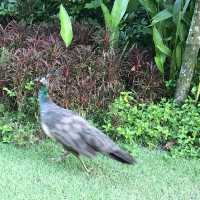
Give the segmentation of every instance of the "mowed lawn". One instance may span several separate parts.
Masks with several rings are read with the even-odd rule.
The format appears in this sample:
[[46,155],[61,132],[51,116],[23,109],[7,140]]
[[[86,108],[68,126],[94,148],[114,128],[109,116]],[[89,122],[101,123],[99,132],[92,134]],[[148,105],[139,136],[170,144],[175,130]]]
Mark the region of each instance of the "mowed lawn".
[[136,200],[152,200],[171,200],[178,199],[183,200],[200,199],[200,160],[195,160],[175,159],[168,156],[164,152],[150,151],[135,147],[133,151],[137,159],[137,164],[133,166],[123,165],[103,156],[99,156],[93,160],[84,159],[87,165],[93,169],[90,175],[85,173],[79,161],[75,157],[70,156],[63,162],[54,162],[49,159],[59,155],[61,148],[54,143],[49,141],[45,141],[40,144],[29,147],[20,148],[13,145],[0,144],[0,199],[3,200]]

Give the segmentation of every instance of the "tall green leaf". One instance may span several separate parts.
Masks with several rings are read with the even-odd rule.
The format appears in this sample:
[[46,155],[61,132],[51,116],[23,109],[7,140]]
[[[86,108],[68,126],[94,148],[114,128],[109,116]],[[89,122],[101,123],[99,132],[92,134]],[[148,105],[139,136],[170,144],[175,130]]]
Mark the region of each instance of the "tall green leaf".
[[176,0],[173,7],[173,19],[176,24],[177,24],[180,19],[180,15],[182,8],[183,0]]
[[166,58],[165,54],[164,54],[160,52],[156,52],[156,56],[154,57],[156,65],[159,70],[163,75],[164,72],[164,64],[166,60]]
[[90,9],[95,9],[101,6],[102,0],[94,0],[89,3],[86,3],[85,6],[85,8]]
[[70,18],[67,12],[61,3],[60,7],[59,16],[61,27],[60,33],[63,40],[64,40],[65,44],[67,47],[71,44],[73,36],[73,34],[71,22]]
[[157,11],[156,4],[153,0],[139,0],[140,4],[145,8],[147,12],[150,12],[151,16],[154,16],[155,15]]
[[185,4],[183,8],[183,12],[182,10],[183,13],[184,15],[188,7],[190,2],[192,1],[190,0],[185,0]]
[[161,35],[157,28],[154,26],[153,29],[153,37],[154,43],[156,48],[160,50],[160,51],[166,55],[170,56],[171,55],[171,51],[163,42],[162,36]]
[[173,16],[172,13],[171,13],[166,9],[164,10],[163,10],[156,14],[152,19],[152,21],[151,26],[152,26],[158,23],[159,22],[160,22],[172,17]]
[[187,28],[185,24],[181,21],[180,22],[177,26],[177,33],[181,42],[184,42],[186,39],[188,33],[187,32]]
[[175,49],[176,53],[175,51],[176,60],[176,64],[177,68],[180,68],[182,63],[182,44],[183,43],[179,42],[176,47],[176,51]]
[[103,3],[101,3],[101,8],[103,12],[104,16],[105,24],[108,29],[112,30],[113,26],[112,28],[112,16],[111,16],[109,11],[105,4]]
[[112,19],[113,27],[117,27],[119,24],[126,11],[129,1],[130,0],[115,0],[111,13]]

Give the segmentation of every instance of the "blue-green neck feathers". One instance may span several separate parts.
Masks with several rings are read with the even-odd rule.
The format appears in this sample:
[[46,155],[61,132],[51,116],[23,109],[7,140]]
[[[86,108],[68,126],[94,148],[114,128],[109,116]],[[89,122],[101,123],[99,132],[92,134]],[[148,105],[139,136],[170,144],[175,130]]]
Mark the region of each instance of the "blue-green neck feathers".
[[39,96],[38,94],[39,99],[39,103],[41,107],[42,105],[42,104],[46,102],[48,99],[48,88],[46,86],[42,85],[39,91]]

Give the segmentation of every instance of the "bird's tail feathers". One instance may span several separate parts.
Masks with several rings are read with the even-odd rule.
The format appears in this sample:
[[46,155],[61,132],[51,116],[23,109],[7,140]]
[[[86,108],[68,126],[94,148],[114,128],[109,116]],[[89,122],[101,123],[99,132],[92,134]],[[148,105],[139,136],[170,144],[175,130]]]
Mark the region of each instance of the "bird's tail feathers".
[[114,151],[109,153],[109,155],[111,158],[123,163],[128,164],[132,164],[136,163],[136,162],[132,156],[128,153],[124,151],[119,149],[120,150],[116,150]]

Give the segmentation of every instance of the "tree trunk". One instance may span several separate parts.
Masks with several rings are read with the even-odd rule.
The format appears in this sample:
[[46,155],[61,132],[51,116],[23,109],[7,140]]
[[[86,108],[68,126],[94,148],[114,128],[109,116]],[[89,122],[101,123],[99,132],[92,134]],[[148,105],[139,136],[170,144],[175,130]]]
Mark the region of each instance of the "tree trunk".
[[175,95],[175,100],[178,104],[179,103],[183,102],[186,98],[189,91],[194,72],[195,67],[199,50],[200,46],[200,0],[196,0],[194,13],[193,16],[188,36],[186,43],[185,52],[184,52],[182,64],[177,84]]

